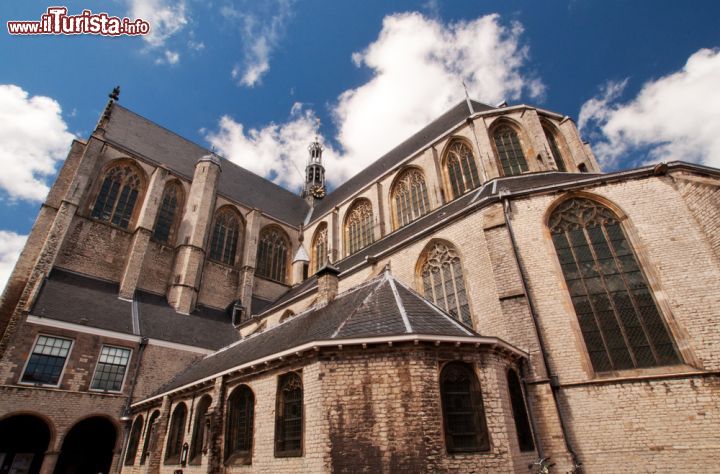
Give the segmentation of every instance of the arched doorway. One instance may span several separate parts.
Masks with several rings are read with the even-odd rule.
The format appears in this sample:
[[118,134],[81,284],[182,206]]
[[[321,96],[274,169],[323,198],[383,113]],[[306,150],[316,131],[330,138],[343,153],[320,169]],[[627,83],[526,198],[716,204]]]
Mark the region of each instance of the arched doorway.
[[35,416],[23,414],[12,416],[0,421],[0,473],[6,474],[35,474],[39,473],[45,453],[48,447],[51,436],[50,428],[44,421]]
[[98,417],[91,417],[77,423],[67,434],[63,442],[60,454],[55,470],[55,474],[108,474],[111,467],[117,434],[115,426],[106,418]]

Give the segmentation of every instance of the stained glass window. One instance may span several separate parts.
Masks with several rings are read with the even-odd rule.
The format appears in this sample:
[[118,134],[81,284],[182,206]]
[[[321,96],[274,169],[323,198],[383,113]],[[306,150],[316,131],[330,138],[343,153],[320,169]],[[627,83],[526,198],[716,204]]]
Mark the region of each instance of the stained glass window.
[[477,168],[471,149],[462,141],[456,140],[449,146],[447,154],[446,163],[447,171],[454,199],[479,186],[480,184]]
[[519,139],[517,132],[512,128],[506,125],[502,125],[496,129],[493,135],[499,160],[501,165],[503,176],[509,176],[518,175],[529,170]]
[[140,191],[141,180],[138,174],[131,166],[121,165],[112,168],[107,172],[102,183],[93,208],[91,212],[91,216],[102,221],[110,222],[119,227],[127,229]]
[[394,185],[392,193],[395,217],[395,227],[399,228],[426,214],[429,210],[429,203],[425,181],[423,173],[416,169],[411,169],[403,173]]

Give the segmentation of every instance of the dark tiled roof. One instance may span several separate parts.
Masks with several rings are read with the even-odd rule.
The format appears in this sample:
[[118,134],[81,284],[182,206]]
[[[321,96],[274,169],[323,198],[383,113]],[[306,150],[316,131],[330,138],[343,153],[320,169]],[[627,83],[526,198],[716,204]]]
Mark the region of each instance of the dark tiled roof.
[[330,340],[339,342],[349,339],[386,337],[410,334],[457,337],[480,336],[474,330],[462,325],[396,280],[387,271],[383,275],[340,295],[326,306],[313,308],[263,332],[258,333],[206,357],[198,361],[163,388],[157,393],[164,393],[244,364],[310,343]]
[[[318,203],[312,214],[313,219],[318,218],[330,211],[337,205],[354,195],[373,180],[392,169],[402,161],[418,151],[424,146],[470,115],[467,102],[463,100],[409,138],[374,162],[340,186]],[[494,107],[474,101],[472,101],[474,112],[491,111]]]
[[[128,334],[134,334],[132,320],[132,303],[118,298],[119,285],[64,271],[56,268],[46,280],[35,304],[31,311],[31,315]],[[229,315],[222,311],[199,306],[191,315],[184,315],[176,312],[167,303],[164,297],[143,292],[137,292],[136,298],[138,311],[139,335],[149,338],[215,350],[238,340],[239,336],[232,326]]]
[[[157,163],[163,164],[172,170],[188,179],[192,179],[196,162],[201,157],[210,153],[210,151],[148,120],[121,106],[114,104],[108,125],[106,127],[105,139]],[[222,171],[218,188],[220,193],[251,208],[257,208],[269,215],[293,225],[299,225],[304,219],[309,208],[305,200],[281,187],[227,160],[222,159]]]

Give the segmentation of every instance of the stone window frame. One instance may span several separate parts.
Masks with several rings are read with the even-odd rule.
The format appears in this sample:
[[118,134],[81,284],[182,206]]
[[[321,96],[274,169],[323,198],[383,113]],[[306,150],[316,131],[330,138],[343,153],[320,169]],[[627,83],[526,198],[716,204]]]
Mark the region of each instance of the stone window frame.
[[[211,261],[217,264],[231,267],[235,267],[242,255],[242,247],[244,239],[245,226],[245,222],[240,211],[234,206],[229,204],[220,206],[215,210],[211,224],[210,231],[210,238],[208,242],[207,258]],[[222,258],[217,258],[213,253],[212,247],[214,242],[217,219],[223,215],[228,213],[233,214],[236,219],[237,227],[237,233],[236,240],[230,262],[224,260],[226,249],[226,244],[227,234],[224,238],[223,243],[223,253]]]
[[[562,172],[574,172],[574,161],[568,145],[563,135],[555,124],[546,119],[540,119],[541,124],[547,144],[547,150],[548,154],[555,162],[557,171]],[[560,157],[555,156],[555,148]],[[551,141],[551,138],[554,139],[555,147]]]
[[[301,371],[289,371],[277,376],[277,382],[276,407],[275,414],[275,425],[274,456],[277,458],[294,457],[301,457],[304,455],[305,421],[305,398],[303,378]],[[300,397],[300,445],[298,449],[281,449],[280,444],[284,442],[284,420],[282,414],[285,401],[284,388],[291,383],[299,383]]]
[[194,412],[194,418],[192,421],[192,432],[188,455],[188,465],[201,465],[203,455],[207,453],[209,426],[209,409],[212,404],[212,397],[208,394],[204,394],[199,399],[195,406]]
[[[389,200],[393,230],[397,230],[432,211],[427,188],[427,180],[421,167],[415,166],[406,166],[397,173],[390,188],[389,196]],[[407,200],[401,200],[400,192],[408,194]]]
[[[310,273],[314,274],[327,263],[329,263],[329,227],[326,221],[321,221],[313,234],[312,240]],[[324,256],[322,263],[320,260],[318,239],[324,235],[324,245],[322,248],[324,251]]]
[[[458,360],[440,362],[438,369],[438,392],[440,400],[439,406],[443,437],[446,451],[449,455],[478,454],[486,454],[492,452],[492,442],[489,431],[483,397],[482,388],[475,363]],[[470,378],[470,399],[472,412],[475,418],[474,425],[477,445],[473,448],[456,448],[452,440],[452,430],[448,421],[447,396],[443,383],[446,372],[456,368],[466,373]]]
[[[176,243],[177,233],[184,213],[185,197],[185,188],[180,180],[175,177],[166,181],[160,200],[155,221],[153,226],[152,239],[161,244],[171,246]],[[168,226],[168,234],[165,240],[160,239],[157,234],[158,229],[158,225],[163,214],[166,194],[171,189],[176,189],[176,204],[172,218]]]
[[[108,393],[122,393],[128,374],[128,368],[132,360],[133,352],[131,348],[110,344],[103,344],[99,353],[91,381],[89,390],[93,392]],[[98,373],[98,367],[100,363],[100,358],[102,355],[105,348],[118,349],[129,352],[126,366],[125,364],[123,377],[120,388],[119,390],[109,390],[98,388],[94,388],[95,378]]]
[[[531,159],[532,155],[529,151],[528,145],[530,142],[524,130],[523,126],[511,118],[502,116],[496,119],[488,128],[488,136],[495,158],[495,163],[499,177],[506,177],[519,176],[532,171],[531,166]],[[503,162],[496,143],[495,136],[500,128],[509,127],[516,135],[519,148],[522,153],[525,164],[525,170],[521,169],[520,173],[506,174],[503,166]]]
[[[364,197],[358,197],[348,207],[343,220],[344,249],[346,256],[350,256],[375,242],[375,214],[371,200]],[[352,221],[357,221],[355,232],[352,232],[351,225],[354,225]]]
[[[75,340],[72,338],[63,336],[59,336],[47,333],[38,333],[35,337],[30,351],[27,356],[22,370],[19,377],[18,384],[23,385],[48,387],[51,388],[55,388],[60,387],[62,381],[75,345]],[[53,384],[49,384],[40,382],[23,381],[26,372],[30,361],[40,337],[44,337],[56,339],[60,339],[70,341],[70,346],[64,360],[63,367],[58,377],[57,383]]]
[[[482,185],[482,179],[479,173],[478,157],[472,143],[464,137],[460,136],[450,136],[447,141],[442,152],[441,167],[445,189],[450,197],[447,201],[452,201],[469,192],[478,188]],[[456,192],[456,185],[454,185],[453,174],[450,170],[449,164],[449,160],[454,148],[459,145],[464,146],[468,151],[473,160],[467,160],[467,168],[463,167],[461,162],[458,163],[461,173],[460,178],[463,184],[463,190],[459,193]],[[470,174],[469,186],[465,175]],[[477,180],[477,184],[473,186],[475,178]],[[465,158],[469,157],[466,153]]]
[[[256,400],[255,394],[250,386],[246,384],[239,384],[232,389],[226,399],[225,427],[224,440],[225,444],[224,455],[224,462],[226,466],[239,465],[251,465],[254,445],[255,427],[256,416],[255,418]],[[247,416],[249,410],[249,422],[246,422],[246,432],[248,448],[243,450],[237,450],[231,451],[231,443],[233,439],[230,432],[232,428],[231,423],[232,403],[243,396],[249,397],[249,408],[247,404],[243,407]]]
[[[258,234],[256,259],[255,266],[255,276],[286,285],[288,284],[291,267],[292,245],[290,238],[285,230],[280,226],[276,224],[268,224],[262,228]],[[273,233],[282,240],[285,246],[284,255],[280,254],[276,260],[277,247],[270,246],[270,263],[263,263],[261,266],[261,254],[263,239],[268,235]]]
[[[103,165],[97,179],[93,185],[86,202],[86,216],[93,221],[107,225],[125,232],[132,232],[136,225],[142,207],[144,202],[148,184],[148,178],[147,174],[141,165],[134,159],[127,157],[112,159]],[[129,217],[127,227],[123,227],[112,223],[112,217],[108,220],[104,220],[93,216],[93,212],[102,189],[102,186],[109,172],[118,167],[123,167],[124,165],[133,169],[139,178],[138,193],[131,213]],[[114,202],[113,210],[117,204],[117,201]]]
[[[467,303],[468,313],[467,318],[469,319],[465,322],[459,314],[455,319],[471,328],[475,327],[475,315],[467,281],[467,277],[465,268],[463,264],[465,260],[458,247],[448,240],[435,238],[429,241],[423,248],[418,257],[415,270],[416,286],[418,292],[427,300],[452,316],[448,306],[440,306],[432,296],[428,297],[427,292],[426,283],[424,277],[425,266],[428,262],[429,255],[439,245],[446,247],[459,261],[459,265],[461,272],[461,280]],[[454,299],[459,307],[462,307],[460,295],[457,292],[457,285],[454,278],[452,282]],[[454,269],[451,270],[454,277]]]
[[143,443],[139,465],[144,466],[154,450],[157,439],[157,428],[161,413],[159,409],[154,409],[148,418],[144,432]]
[[581,359],[582,366],[588,377],[602,379],[620,376],[639,376],[653,374],[682,372],[688,368],[701,368],[702,364],[696,356],[688,343],[689,336],[676,319],[665,292],[660,283],[660,279],[651,259],[647,254],[641,238],[627,213],[615,203],[599,195],[583,191],[571,191],[553,201],[548,207],[543,218],[543,230],[548,250],[562,289],[562,298],[566,299],[565,307],[574,309],[570,294],[554,244],[548,223],[553,212],[565,201],[575,198],[583,198],[595,201],[612,211],[616,217],[634,254],[638,265],[646,281],[650,294],[676,348],[680,360],[679,364],[629,369],[624,369],[598,372],[593,367],[577,316],[569,319]]
[[123,466],[133,466],[137,457],[139,447],[143,432],[145,420],[141,413],[135,419],[132,425],[128,438],[128,442],[124,460],[123,461]]
[[[173,409],[170,418],[167,430],[167,436],[165,445],[164,464],[169,465],[180,464],[183,445],[185,439],[185,435],[188,412],[186,403],[182,401],[176,404]],[[182,415],[178,414],[182,409]]]

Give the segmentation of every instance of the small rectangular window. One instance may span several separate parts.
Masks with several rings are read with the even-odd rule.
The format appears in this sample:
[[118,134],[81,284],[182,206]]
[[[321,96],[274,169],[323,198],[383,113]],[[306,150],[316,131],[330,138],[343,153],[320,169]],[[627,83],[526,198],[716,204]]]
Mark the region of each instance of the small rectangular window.
[[72,340],[42,335],[38,337],[20,382],[52,385],[57,385],[61,375],[72,344]]
[[127,349],[109,346],[103,346],[98,361],[96,369],[91,386],[91,390],[116,391],[121,391],[127,366],[130,358],[131,351]]

